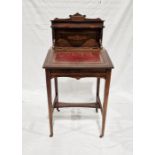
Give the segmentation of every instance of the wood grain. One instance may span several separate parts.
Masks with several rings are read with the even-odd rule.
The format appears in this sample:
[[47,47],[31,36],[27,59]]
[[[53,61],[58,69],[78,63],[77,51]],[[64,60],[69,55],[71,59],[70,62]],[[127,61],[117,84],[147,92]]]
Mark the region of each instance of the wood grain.
[[[102,36],[104,25],[104,21],[99,18],[93,19],[86,18],[86,16],[78,13],[71,15],[65,19],[57,18],[51,20],[52,36],[52,46],[49,50],[43,65],[44,70],[45,68],[46,76],[47,95],[48,101],[49,122],[50,128],[50,136],[53,136],[53,113],[55,107],[59,112],[59,108],[79,107],[84,108],[95,108],[97,113],[100,108],[102,116],[102,125],[100,137],[104,137],[107,110],[108,102],[108,98],[110,86],[111,72],[114,67],[110,58],[106,50],[102,46]],[[89,77],[93,77],[97,78],[96,95],[96,102],[88,103],[68,103],[60,102],[58,96],[58,77],[67,77],[79,79]],[[101,77],[105,79],[105,85],[104,100],[102,105],[99,94],[100,90],[100,81]],[[55,97],[52,105],[52,99],[51,80],[54,79],[55,87]]]

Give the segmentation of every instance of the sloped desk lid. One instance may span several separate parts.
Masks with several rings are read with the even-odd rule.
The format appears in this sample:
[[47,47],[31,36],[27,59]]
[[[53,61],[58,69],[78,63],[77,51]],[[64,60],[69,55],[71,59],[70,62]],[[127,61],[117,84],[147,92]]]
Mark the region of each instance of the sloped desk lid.
[[44,63],[43,68],[113,68],[113,65],[105,49],[104,48],[100,49],[100,48],[95,49],[91,48],[61,48],[63,49],[55,48],[54,48],[49,49],[49,50]]

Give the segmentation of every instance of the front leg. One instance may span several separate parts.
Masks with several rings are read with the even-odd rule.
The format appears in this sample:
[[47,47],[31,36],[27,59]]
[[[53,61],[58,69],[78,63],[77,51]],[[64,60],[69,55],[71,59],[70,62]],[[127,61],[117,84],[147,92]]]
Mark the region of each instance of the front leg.
[[49,118],[50,132],[50,137],[54,136],[53,135],[53,112],[52,108],[53,110],[52,103],[52,98],[51,85],[51,81],[50,74],[48,70],[46,70],[46,83],[47,91],[48,105],[48,112]]
[[111,69],[107,74],[105,79],[105,83],[104,96],[104,100],[102,114],[102,126],[101,133],[100,137],[103,137],[104,136],[105,128],[106,118],[107,108],[108,102],[109,90],[110,86],[111,74]]

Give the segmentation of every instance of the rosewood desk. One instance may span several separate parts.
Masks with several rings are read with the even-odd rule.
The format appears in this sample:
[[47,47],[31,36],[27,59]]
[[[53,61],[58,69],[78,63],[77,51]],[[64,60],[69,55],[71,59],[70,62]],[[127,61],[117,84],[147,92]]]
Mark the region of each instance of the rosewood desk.
[[[46,77],[47,92],[48,102],[49,122],[50,128],[50,137],[54,136],[53,135],[53,114],[55,107],[59,112],[59,108],[72,107],[82,107],[95,108],[97,113],[100,108],[102,116],[102,125],[100,137],[103,137],[104,134],[106,117],[108,100],[109,89],[110,85],[111,73],[113,65],[107,52],[102,46],[102,30],[104,26],[104,21],[98,18],[96,19],[89,19],[84,15],[77,14],[71,15],[70,14],[70,18],[64,19],[59,19],[57,18],[51,21],[52,34],[53,46],[49,50],[44,63],[43,68],[45,69]],[[69,77],[78,79],[83,78],[90,77],[94,77],[97,79],[96,98],[96,102],[92,103],[66,103],[59,101],[58,94],[58,77]],[[105,80],[104,99],[103,104],[99,97],[100,83],[100,78],[104,78]],[[52,104],[51,80],[53,77],[55,84],[55,90],[56,94]]]

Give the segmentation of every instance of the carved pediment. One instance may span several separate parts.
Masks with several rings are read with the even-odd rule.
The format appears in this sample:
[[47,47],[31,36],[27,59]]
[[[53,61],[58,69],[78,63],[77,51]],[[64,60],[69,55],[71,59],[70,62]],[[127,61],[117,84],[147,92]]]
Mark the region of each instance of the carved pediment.
[[82,15],[79,13],[74,13],[76,14],[72,15],[69,16],[71,20],[85,20],[86,15]]
[[86,22],[88,21],[89,22],[100,22],[104,21],[99,18],[86,18],[86,15],[83,15],[79,13],[76,13],[72,15],[69,15],[69,18],[56,18],[53,20],[51,21],[60,22],[68,22],[77,21],[81,21],[84,22],[82,21]]

